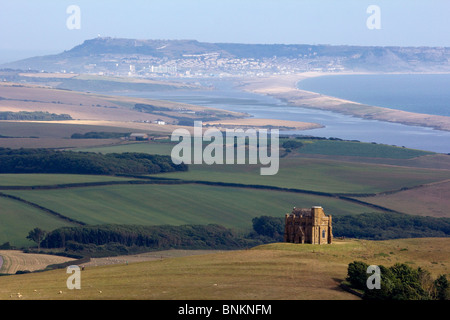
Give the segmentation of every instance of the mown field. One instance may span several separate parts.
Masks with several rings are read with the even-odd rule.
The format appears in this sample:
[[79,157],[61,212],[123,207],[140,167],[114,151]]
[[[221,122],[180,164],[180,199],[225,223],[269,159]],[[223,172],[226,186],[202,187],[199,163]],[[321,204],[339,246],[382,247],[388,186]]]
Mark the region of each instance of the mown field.
[[33,271],[45,269],[48,265],[57,264],[75,260],[75,259],[53,255],[36,254],[30,253],[25,253],[21,251],[17,250],[0,250],[0,256],[2,257],[3,263],[0,269],[0,273],[5,274],[14,274],[18,271]]
[[351,300],[359,298],[339,288],[339,283],[346,278],[348,263],[358,260],[371,264],[389,266],[398,262],[407,264],[414,268],[421,267],[431,272],[432,277],[449,272],[450,254],[450,243],[448,238],[403,239],[385,241],[337,240],[333,245],[300,245],[279,243],[256,247],[250,250],[232,251],[135,263],[88,267],[81,272],[81,290],[68,290],[66,284],[68,276],[65,269],[55,270],[47,272],[0,277],[0,299],[9,300],[25,299],[36,300],[44,299],[85,300],[93,299],[151,300],[187,299],[204,300],[214,299],[223,300],[261,300],[265,299],[280,300]]

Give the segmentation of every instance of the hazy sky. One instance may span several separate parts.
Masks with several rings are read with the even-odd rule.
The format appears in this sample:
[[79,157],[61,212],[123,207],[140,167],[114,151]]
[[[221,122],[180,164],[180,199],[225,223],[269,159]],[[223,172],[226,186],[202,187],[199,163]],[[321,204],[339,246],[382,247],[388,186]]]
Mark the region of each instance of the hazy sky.
[[[146,39],[195,39],[201,41],[216,42],[311,44],[387,45],[414,46],[450,46],[450,0],[256,0],[70,0],[0,0],[0,62],[4,62],[41,54],[58,53],[70,49],[86,40],[100,36]],[[79,29],[69,29],[66,22],[73,14],[65,12],[70,5],[77,5],[80,10]],[[379,21],[381,29],[369,29],[366,22],[371,16]],[[380,9],[379,16],[373,17],[374,11],[367,12],[369,5],[376,5]]]

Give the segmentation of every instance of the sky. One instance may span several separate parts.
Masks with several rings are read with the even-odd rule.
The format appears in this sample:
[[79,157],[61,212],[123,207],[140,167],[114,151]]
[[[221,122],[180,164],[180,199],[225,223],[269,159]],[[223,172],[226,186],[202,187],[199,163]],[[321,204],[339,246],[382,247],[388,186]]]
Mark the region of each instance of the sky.
[[[0,63],[38,55],[58,53],[70,49],[86,40],[100,36],[105,37],[147,39],[191,39],[208,42],[259,43],[355,45],[396,46],[450,46],[450,0],[223,0],[38,0],[0,0]],[[77,11],[67,10],[76,5]]]

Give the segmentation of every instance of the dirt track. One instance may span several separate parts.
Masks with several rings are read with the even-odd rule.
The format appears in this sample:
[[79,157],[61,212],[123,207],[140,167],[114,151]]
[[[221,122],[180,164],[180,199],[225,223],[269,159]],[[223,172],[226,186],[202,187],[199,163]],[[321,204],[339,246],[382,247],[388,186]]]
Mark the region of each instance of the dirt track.
[[149,261],[157,260],[161,260],[169,258],[206,254],[220,252],[216,250],[167,250],[163,251],[148,252],[140,254],[100,258],[91,258],[91,262],[84,264],[85,267],[100,266],[104,265],[121,264]]

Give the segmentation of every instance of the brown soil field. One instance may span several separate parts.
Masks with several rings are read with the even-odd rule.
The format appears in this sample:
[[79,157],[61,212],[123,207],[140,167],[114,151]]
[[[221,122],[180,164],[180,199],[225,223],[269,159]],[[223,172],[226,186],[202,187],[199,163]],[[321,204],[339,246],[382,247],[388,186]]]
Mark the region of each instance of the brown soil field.
[[75,260],[75,259],[51,255],[39,254],[24,253],[18,250],[0,250],[0,255],[3,260],[3,265],[1,266],[0,273],[13,274],[20,270],[22,271],[26,270],[30,271],[34,271],[44,269],[49,265],[54,264],[63,263],[69,261]]
[[42,78],[65,78],[65,79],[69,78],[73,78],[78,76],[78,74],[66,73],[20,73],[17,75],[25,77]]
[[[139,112],[132,109],[136,103],[150,104],[171,109],[177,114],[179,109],[186,109],[194,111],[208,111],[212,113],[227,114],[237,116],[243,116],[244,114],[197,106],[181,103],[157,100],[118,96],[108,96],[104,95],[54,89],[46,87],[33,85],[19,85],[12,83],[5,82],[0,84],[0,111],[44,111],[57,114],[69,114],[73,119],[88,120],[96,120],[125,121],[129,122],[136,121],[153,121],[159,119],[170,122],[174,119],[161,115]],[[183,114],[183,117],[196,117],[188,114]]]
[[0,147],[7,148],[15,149],[20,148],[51,148],[55,149],[68,148],[95,147],[115,145],[122,143],[122,140],[116,139],[72,139],[50,138],[43,138],[39,139],[29,138],[8,138],[6,139],[0,138]]
[[72,78],[82,80],[110,81],[128,83],[135,83],[154,84],[174,87],[175,88],[187,88],[194,89],[198,88],[197,86],[190,84],[180,82],[168,81],[163,81],[147,79],[138,78],[122,77],[117,77],[98,75],[83,74],[67,73],[44,73],[40,72],[36,73],[30,73],[19,73],[18,75],[22,77],[35,78],[39,78],[43,80],[42,83],[46,84],[45,79],[70,79]]
[[[69,139],[72,134],[77,133],[84,134],[88,132],[117,132],[126,133],[131,132],[129,128],[125,128],[115,127],[111,125],[111,122],[105,121],[108,124],[104,126],[98,125],[98,121],[75,121],[63,121],[60,122],[52,121],[0,121],[0,135],[11,137],[20,138],[33,137],[58,139]],[[147,130],[133,129],[137,132],[147,132]]]
[[[193,127],[186,127],[175,125],[161,125],[149,123],[134,122],[120,121],[98,120],[69,120],[65,121],[39,121],[39,123],[53,124],[76,125],[82,125],[107,128],[106,127],[120,128],[127,131],[134,130],[139,130],[136,132],[157,133],[163,133],[167,134],[178,128],[185,128],[189,130],[193,130]],[[32,123],[32,121],[28,121],[28,123]]]
[[[127,77],[106,76],[100,75],[82,74],[78,74],[74,76],[76,79],[85,80],[109,81],[113,81],[127,83],[136,83],[153,84],[169,86],[176,88],[191,89],[199,89],[199,87],[195,85],[182,82],[159,80],[139,78]],[[54,74],[57,75],[59,74]]]
[[383,194],[372,197],[362,197],[361,200],[374,204],[381,205],[385,207],[409,214],[423,216],[443,217],[450,218],[450,180],[446,180],[447,181],[433,183],[425,185],[412,189],[391,194]]
[[[368,119],[376,120],[420,126],[431,127],[439,130],[450,131],[450,117],[415,113],[392,109],[365,105],[351,101],[323,95],[318,93],[301,90],[297,89],[297,82],[308,77],[324,75],[323,73],[317,73],[307,72],[302,74],[283,76],[274,76],[241,81],[239,85],[241,89],[252,92],[261,94],[270,95],[282,100],[291,105],[308,108],[326,110]],[[333,75],[328,73],[325,75]]]

